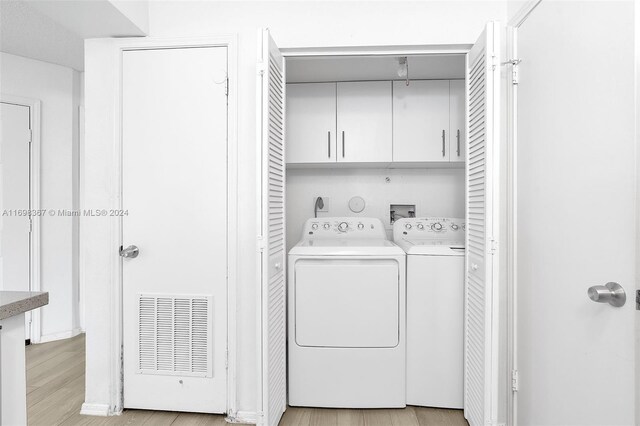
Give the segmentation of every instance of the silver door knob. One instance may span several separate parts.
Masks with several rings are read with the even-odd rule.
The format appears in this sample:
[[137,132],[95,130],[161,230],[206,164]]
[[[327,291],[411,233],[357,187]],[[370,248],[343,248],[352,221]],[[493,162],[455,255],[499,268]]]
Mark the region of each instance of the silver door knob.
[[137,257],[139,253],[139,249],[136,245],[131,245],[126,248],[120,250],[120,256],[124,258],[135,258]]
[[623,288],[618,283],[610,282],[603,286],[593,286],[588,289],[588,295],[591,300],[600,303],[608,303],[615,307],[620,307],[624,305],[626,301],[626,294]]

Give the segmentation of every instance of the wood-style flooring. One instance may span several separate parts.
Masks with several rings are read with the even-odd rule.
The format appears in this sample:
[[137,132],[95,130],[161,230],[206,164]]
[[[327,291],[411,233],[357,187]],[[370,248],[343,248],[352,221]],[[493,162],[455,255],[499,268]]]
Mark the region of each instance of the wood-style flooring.
[[[46,426],[63,425],[146,425],[150,426],[171,425],[179,426],[190,425],[228,425],[223,415],[215,415],[137,410],[125,410],[121,416],[105,417],[82,416],[79,412],[84,399],[85,377],[85,339],[83,334],[74,338],[27,347],[27,400],[29,425],[42,425]],[[440,425],[445,426],[468,425],[463,416],[462,411],[416,407],[408,407],[404,409],[380,409],[362,410],[301,408],[289,407],[285,413],[280,426],[413,426]]]

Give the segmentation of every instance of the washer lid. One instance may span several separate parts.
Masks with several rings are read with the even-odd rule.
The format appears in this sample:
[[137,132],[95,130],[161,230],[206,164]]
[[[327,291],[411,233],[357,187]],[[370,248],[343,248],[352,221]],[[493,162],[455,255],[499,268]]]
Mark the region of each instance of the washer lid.
[[410,239],[404,238],[395,242],[409,255],[429,255],[452,256],[464,256],[465,252],[465,246],[464,241],[438,240],[426,239]]
[[317,238],[312,239],[305,239],[300,242],[290,250],[289,254],[302,255],[333,255],[338,256],[342,255],[355,256],[386,256],[384,255],[396,256],[405,254],[404,250],[399,247],[391,241],[383,239],[343,239],[335,238],[331,239]]

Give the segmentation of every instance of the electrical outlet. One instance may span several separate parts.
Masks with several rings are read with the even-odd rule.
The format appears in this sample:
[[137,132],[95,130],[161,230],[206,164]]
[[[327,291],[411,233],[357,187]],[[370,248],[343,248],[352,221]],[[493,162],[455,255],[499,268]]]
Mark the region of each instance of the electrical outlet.
[[[325,212],[323,213],[329,212],[329,201],[330,201],[329,197],[327,197],[321,196],[322,199],[324,204],[322,208],[318,208],[317,211],[320,212]],[[312,203],[312,204],[315,208],[315,202],[316,204],[317,197],[314,197]]]

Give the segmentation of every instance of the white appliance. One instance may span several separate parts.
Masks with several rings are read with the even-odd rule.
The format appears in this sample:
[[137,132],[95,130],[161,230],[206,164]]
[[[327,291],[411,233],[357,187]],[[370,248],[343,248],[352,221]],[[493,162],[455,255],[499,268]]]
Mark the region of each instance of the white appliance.
[[465,224],[463,219],[447,218],[406,218],[394,222],[393,239],[407,254],[407,404],[432,407],[463,408],[464,276],[464,256]]
[[405,252],[387,239],[383,223],[377,218],[311,218],[305,223],[302,239],[289,253],[288,280],[288,303],[289,405],[296,406],[357,408],[406,407],[405,332]]

